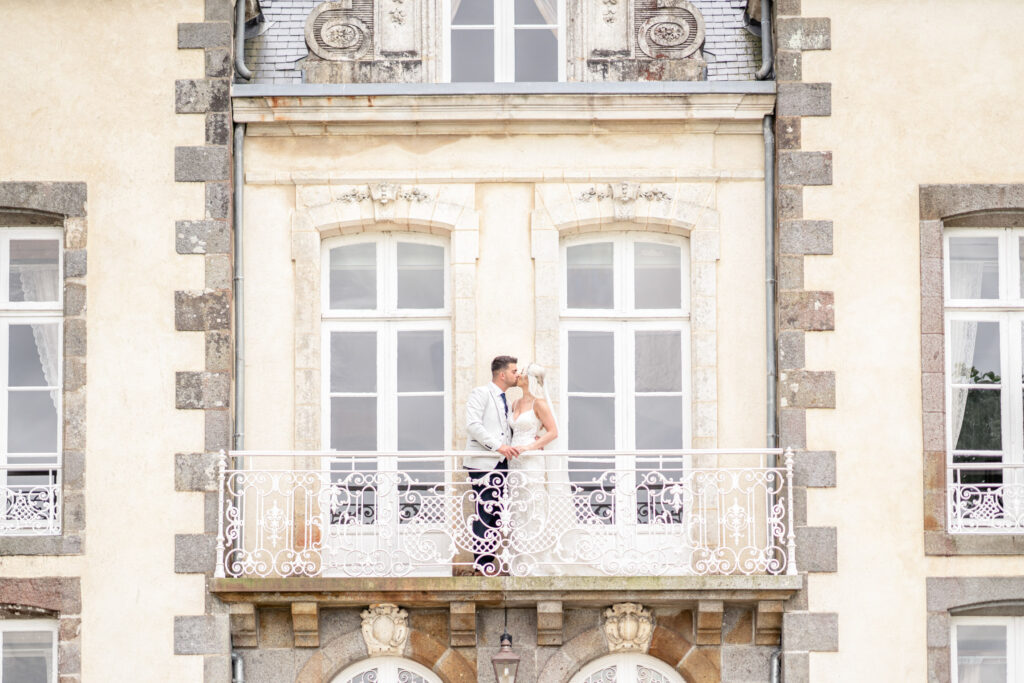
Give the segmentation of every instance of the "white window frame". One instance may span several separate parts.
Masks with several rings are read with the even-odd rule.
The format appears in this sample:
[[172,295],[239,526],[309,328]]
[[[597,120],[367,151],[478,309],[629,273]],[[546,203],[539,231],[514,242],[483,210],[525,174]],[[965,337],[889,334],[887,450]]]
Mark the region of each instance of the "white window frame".
[[[330,333],[336,331],[376,331],[377,340],[377,450],[383,452],[397,452],[397,334],[402,331],[423,330],[441,331],[444,339],[444,444],[450,444],[452,426],[450,247],[449,241],[441,237],[411,233],[391,233],[383,232],[325,240],[322,246],[321,297],[322,303],[321,388],[324,399],[321,403],[321,436],[325,449],[329,449],[331,430],[331,397],[340,394],[332,393],[330,387],[331,358],[330,353]],[[373,242],[377,245],[377,307],[373,309],[330,309],[330,252],[334,247]],[[426,244],[443,247],[443,307],[438,309],[397,309],[397,246],[399,242]]]
[[48,683],[56,683],[59,676],[57,668],[58,663],[57,658],[59,627],[57,620],[47,619],[0,619],[0,683],[18,683],[3,680],[3,642],[6,634],[13,632],[48,632],[52,634],[51,671],[52,675]]
[[388,656],[364,659],[348,667],[332,679],[331,683],[350,683],[356,676],[376,669],[378,673],[378,683],[398,683],[398,669],[402,668],[424,679],[429,683],[442,683],[441,679],[434,673],[419,663],[405,658]]
[[[645,330],[679,331],[681,335],[682,409],[682,449],[690,448],[691,436],[692,377],[690,351],[690,244],[687,238],[669,235],[624,230],[617,232],[601,232],[565,238],[561,245],[560,290],[560,363],[565,379],[560,384],[561,424],[566,426],[565,444],[568,449],[568,369],[568,335],[570,331],[610,331],[614,334],[616,450],[635,452],[635,403],[634,332]],[[680,307],[673,309],[639,309],[635,308],[634,245],[638,242],[663,244],[680,248]],[[573,246],[612,242],[613,307],[609,309],[570,309],[567,304],[567,250]]]
[[[470,29],[487,29],[495,31],[494,50],[495,77],[492,83],[515,83],[515,52],[514,33],[516,28],[528,28],[532,30],[541,30],[550,29],[552,25],[517,25],[514,21],[514,0],[495,0],[494,24],[486,25],[461,25],[455,30]],[[451,82],[452,61],[451,50],[452,19],[451,0],[443,0],[442,12],[444,23],[442,47],[443,55],[443,82]],[[566,82],[566,18],[565,0],[557,0],[558,19],[557,34],[558,50],[558,82]]]
[[636,668],[642,667],[652,670],[664,677],[671,683],[684,683],[684,679],[669,665],[649,655],[634,653],[618,653],[604,656],[590,662],[586,665],[570,679],[570,683],[586,683],[589,677],[611,666],[617,666],[616,681],[620,683],[638,683]]
[[1005,625],[1007,629],[1007,681],[1013,681],[1020,680],[1024,675],[1024,617],[1015,617],[978,616],[974,617],[956,617],[952,618],[950,641],[951,663],[951,683],[966,683],[959,681],[957,628],[961,625]]
[[[19,389],[56,391],[57,397],[56,411],[57,419],[56,451],[53,463],[42,463],[38,466],[15,465],[16,469],[32,471],[47,470],[54,472],[51,484],[56,490],[56,518],[53,522],[29,524],[22,522],[5,520],[0,515],[0,535],[56,535],[61,533],[60,513],[62,492],[63,436],[63,315],[64,263],[63,232],[61,228],[16,228],[0,228],[0,360],[0,462],[0,490],[4,490],[8,484],[8,392],[12,389],[9,385],[9,326],[14,325],[39,324],[57,324],[58,330],[57,364],[59,384],[46,387],[24,387]],[[57,272],[59,297],[55,302],[10,302],[9,280],[10,266],[10,243],[14,240],[58,241],[58,257]],[[31,454],[19,453],[19,457],[34,456],[51,457],[50,453]]]

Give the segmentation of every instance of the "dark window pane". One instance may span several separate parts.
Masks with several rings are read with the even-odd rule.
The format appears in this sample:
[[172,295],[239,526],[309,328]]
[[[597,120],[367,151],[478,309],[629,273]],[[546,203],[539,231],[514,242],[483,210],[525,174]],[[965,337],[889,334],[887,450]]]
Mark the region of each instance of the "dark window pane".
[[613,243],[597,243],[574,246],[567,248],[567,307],[586,309],[609,309],[613,307]]
[[330,391],[335,392],[366,393],[376,392],[377,370],[377,345],[375,332],[332,332],[330,337],[331,345],[331,368]]
[[[953,354],[952,381],[957,384],[972,384],[997,383],[1001,382],[1000,343],[1000,323],[989,321],[984,322],[974,321],[953,320],[950,327],[951,337],[951,346]],[[962,352],[964,357],[971,356],[970,365],[963,362],[963,358],[955,357]],[[970,353],[973,343],[973,354]]]
[[967,392],[964,414],[955,450],[1001,450],[1001,389],[954,389],[954,406],[961,392]]
[[682,425],[682,396],[645,396],[636,398],[635,440],[637,449],[681,449],[683,432]]
[[444,248],[439,246],[400,242],[397,246],[398,271],[397,276],[398,295],[397,304],[399,309],[438,309],[444,307]]
[[330,446],[332,450],[353,451],[372,451],[377,449],[377,400],[373,397],[333,397],[331,401],[331,431]]
[[613,450],[615,446],[614,397],[577,397],[569,396],[569,450]]
[[494,24],[494,0],[452,0],[452,23],[456,25],[471,25]]
[[330,252],[330,309],[373,309],[377,307],[376,284],[376,243],[365,243],[334,248]]
[[495,81],[494,56],[494,31],[489,28],[479,30],[452,30],[451,35],[451,82],[491,82]]
[[398,449],[402,451],[425,451],[444,450],[444,417],[443,412],[444,400],[443,396],[399,396],[398,401]]
[[444,391],[444,354],[443,333],[438,330],[427,330],[425,331],[404,331],[398,333],[397,348],[398,392],[423,392]]
[[569,331],[568,335],[568,360],[569,364],[568,391],[586,393],[609,393],[615,391],[614,370],[614,338],[612,332]]
[[682,383],[682,366],[681,333],[677,331],[636,331],[635,336],[635,388],[637,392],[670,392],[681,391]]
[[8,391],[8,451],[15,453],[51,453],[57,450],[58,426],[56,405],[57,391]]
[[60,300],[61,288],[59,273],[59,240],[15,240],[10,241],[10,302],[55,302]]
[[515,82],[553,82],[558,81],[558,46],[556,33],[549,29],[515,29]]
[[639,309],[678,309],[681,305],[681,249],[675,246],[652,243],[637,242],[634,247],[634,264],[635,272],[634,299],[635,307]]

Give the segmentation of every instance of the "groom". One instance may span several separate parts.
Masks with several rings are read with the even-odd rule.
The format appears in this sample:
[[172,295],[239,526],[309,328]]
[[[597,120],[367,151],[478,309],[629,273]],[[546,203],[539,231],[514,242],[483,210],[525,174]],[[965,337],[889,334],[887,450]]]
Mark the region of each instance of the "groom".
[[492,380],[489,384],[475,388],[469,396],[466,407],[468,436],[464,461],[475,495],[475,517],[472,525],[474,540],[474,560],[473,575],[495,575],[499,568],[493,553],[500,539],[499,522],[499,498],[504,487],[509,458],[519,457],[519,450],[511,446],[512,433],[509,423],[509,408],[505,395],[506,390],[517,383],[517,359],[510,356],[497,356],[491,363]]

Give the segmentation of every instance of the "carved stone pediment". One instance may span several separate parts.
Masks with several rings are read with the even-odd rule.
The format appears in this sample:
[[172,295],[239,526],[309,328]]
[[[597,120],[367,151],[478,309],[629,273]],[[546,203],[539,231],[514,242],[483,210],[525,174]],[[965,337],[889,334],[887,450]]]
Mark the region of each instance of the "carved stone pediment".
[[619,603],[604,612],[605,621],[604,630],[611,652],[628,652],[632,651],[645,653],[649,650],[654,627],[654,620],[651,612],[638,603]]
[[374,604],[362,612],[362,624],[361,629],[370,656],[382,655],[401,656],[409,636],[408,613],[394,604]]

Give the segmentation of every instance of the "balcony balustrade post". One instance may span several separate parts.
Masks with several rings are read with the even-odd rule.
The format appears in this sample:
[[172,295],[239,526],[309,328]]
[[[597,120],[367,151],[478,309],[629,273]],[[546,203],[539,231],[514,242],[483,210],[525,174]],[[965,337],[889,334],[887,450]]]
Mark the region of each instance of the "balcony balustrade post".
[[221,450],[219,453],[217,465],[218,479],[218,527],[216,543],[216,551],[215,578],[226,578],[225,567],[224,520],[224,502],[225,494],[227,457],[225,451]]
[[787,562],[787,575],[798,575],[796,560],[794,514],[793,479],[794,461],[794,454],[791,447],[787,447],[784,454],[784,459],[786,470],[786,478],[788,505]]

